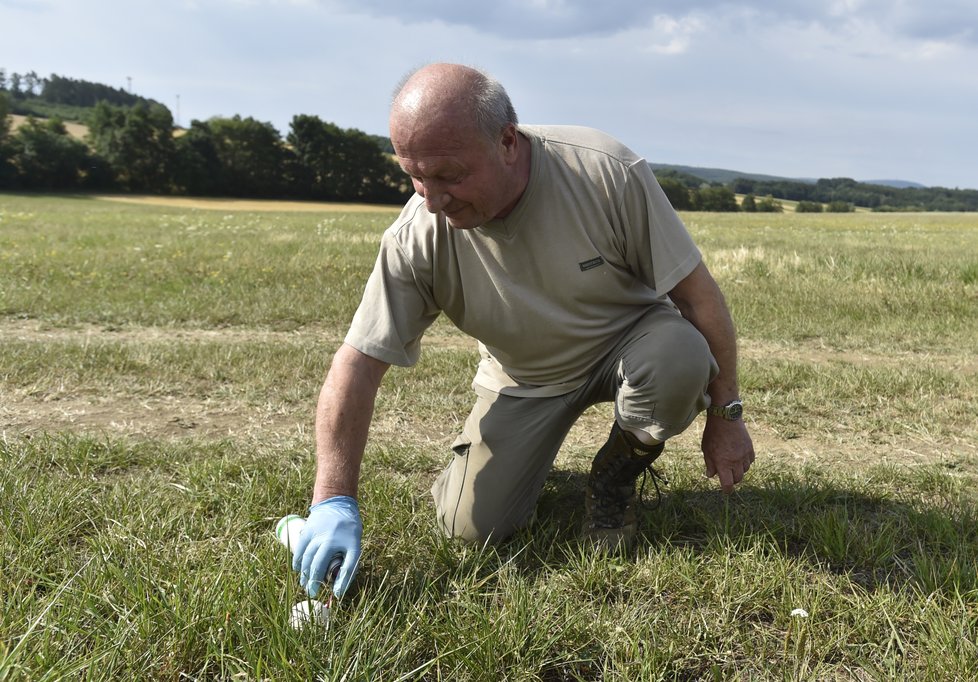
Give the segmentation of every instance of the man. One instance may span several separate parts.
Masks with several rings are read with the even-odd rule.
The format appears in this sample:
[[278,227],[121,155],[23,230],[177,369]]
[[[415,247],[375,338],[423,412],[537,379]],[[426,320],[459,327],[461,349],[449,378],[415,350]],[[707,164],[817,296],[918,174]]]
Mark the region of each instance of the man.
[[329,564],[343,561],[332,589],[340,597],[351,584],[359,558],[362,527],[356,501],[359,472],[378,386],[391,363],[407,367],[417,362],[423,331],[442,313],[480,342],[481,361],[473,385],[477,402],[453,448],[452,461],[432,486],[438,524],[448,535],[478,542],[500,541],[531,521],[545,479],[566,433],[585,409],[598,402],[615,401],[615,418],[608,441],[595,456],[587,486],[585,538],[605,550],[629,545],[636,534],[635,481],[661,452],[667,439],[685,430],[700,412],[709,408],[702,444],[708,476],[717,476],[725,492],[741,481],[755,455],[740,413],[734,328],[722,296],[683,225],[667,201],[646,162],[607,135],[586,128],[520,126],[507,94],[497,82],[475,69],[453,64],[432,64],[413,73],[395,95],[390,116],[391,139],[399,162],[417,191],[383,237],[379,256],[344,344],[336,351],[316,408],[317,471],[310,514],[295,553],[294,567],[312,597],[321,589]]

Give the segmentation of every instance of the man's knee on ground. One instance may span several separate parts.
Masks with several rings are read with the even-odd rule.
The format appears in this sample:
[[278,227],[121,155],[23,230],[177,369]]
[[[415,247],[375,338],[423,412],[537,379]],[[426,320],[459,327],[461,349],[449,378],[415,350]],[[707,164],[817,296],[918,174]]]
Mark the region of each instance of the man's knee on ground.
[[471,507],[467,508],[454,504],[446,508],[441,505],[440,501],[436,499],[436,524],[447,537],[481,545],[500,543],[509,538],[523,524],[517,524],[506,514],[499,514],[487,509],[477,510]]

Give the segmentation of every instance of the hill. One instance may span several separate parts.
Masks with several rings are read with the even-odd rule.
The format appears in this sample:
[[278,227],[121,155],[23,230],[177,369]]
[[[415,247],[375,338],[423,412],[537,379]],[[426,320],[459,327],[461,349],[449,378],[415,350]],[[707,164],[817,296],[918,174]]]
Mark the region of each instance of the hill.
[[785,181],[814,183],[816,179],[798,178],[793,178],[732,170],[715,168],[671,164],[655,163],[649,162],[654,171],[667,170],[696,177],[710,183],[728,184],[739,178],[754,180],[765,182],[772,182]]
[[[696,177],[710,183],[716,183],[727,185],[740,178],[763,182],[795,182],[813,184],[817,182],[817,178],[796,178],[726,169],[657,163],[649,163],[653,170],[667,170]],[[862,184],[873,185],[903,189],[910,188],[925,189],[925,185],[912,181],[896,179],[869,179],[858,181]]]
[[874,180],[864,180],[863,183],[867,184],[891,187],[901,189],[912,188],[921,189],[925,189],[926,185],[910,181],[903,180],[881,179],[876,179]]

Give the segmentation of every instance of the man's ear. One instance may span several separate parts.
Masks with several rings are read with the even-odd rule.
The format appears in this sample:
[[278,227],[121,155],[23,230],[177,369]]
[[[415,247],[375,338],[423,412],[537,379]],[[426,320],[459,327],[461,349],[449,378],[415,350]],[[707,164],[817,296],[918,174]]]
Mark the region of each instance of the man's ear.
[[499,143],[501,147],[504,160],[509,164],[515,163],[519,155],[519,148],[518,143],[519,133],[515,124],[509,123],[502,131]]

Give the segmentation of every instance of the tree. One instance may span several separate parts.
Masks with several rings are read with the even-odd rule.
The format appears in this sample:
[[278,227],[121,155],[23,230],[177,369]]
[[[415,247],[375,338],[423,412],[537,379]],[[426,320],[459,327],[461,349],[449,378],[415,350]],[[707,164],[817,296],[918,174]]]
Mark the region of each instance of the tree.
[[728,188],[723,186],[706,186],[697,191],[694,205],[696,210],[719,212],[736,212],[738,209],[734,193]]
[[18,185],[31,189],[60,190],[75,188],[79,185],[82,171],[88,157],[88,149],[83,143],[71,137],[60,119],[39,120],[29,116],[26,123],[19,128],[11,140],[13,166],[17,169]]
[[2,144],[9,134],[11,125],[10,112],[10,104],[6,92],[0,90],[0,144]]
[[287,140],[295,155],[296,166],[294,177],[299,191],[313,198],[331,200],[385,202],[402,200],[407,193],[401,185],[403,174],[390,157],[378,146],[377,139],[355,129],[344,130],[315,116],[300,115],[293,118]]
[[775,213],[779,213],[783,212],[783,204],[769,195],[757,203],[757,212]]
[[795,211],[798,213],[821,213],[823,210],[822,204],[818,202],[808,201],[801,201],[797,203]]
[[675,210],[693,210],[693,205],[689,189],[678,179],[671,177],[661,177],[659,181],[660,186],[668,199],[670,203]]
[[224,192],[224,175],[213,132],[207,123],[197,120],[193,120],[188,130],[181,136],[175,140],[175,157],[173,175],[174,184],[179,191],[194,195],[216,195]]
[[283,170],[288,163],[289,156],[281,142],[280,135],[270,123],[258,121],[251,117],[245,118],[236,115],[232,118],[212,118],[207,123],[213,138],[214,148],[221,166],[223,180],[220,193],[236,196],[278,197],[286,193],[288,182]]
[[755,198],[753,194],[747,194],[744,198],[741,203],[741,210],[747,212],[757,212],[757,207]]
[[89,138],[94,148],[110,165],[120,186],[129,191],[167,192],[170,188],[170,176],[174,155],[173,128],[172,115],[163,105],[150,105],[140,104],[130,108],[120,108],[99,101],[93,112],[89,130]]
[[842,213],[853,212],[853,206],[845,201],[832,201],[827,205],[826,210],[827,212],[838,213]]
[[10,132],[10,103],[6,91],[0,91],[0,187],[13,187],[16,177],[16,170],[12,162],[13,150],[9,140]]
[[43,81],[40,79],[35,71],[30,71],[24,76],[25,94],[29,96],[35,96],[39,91]]

